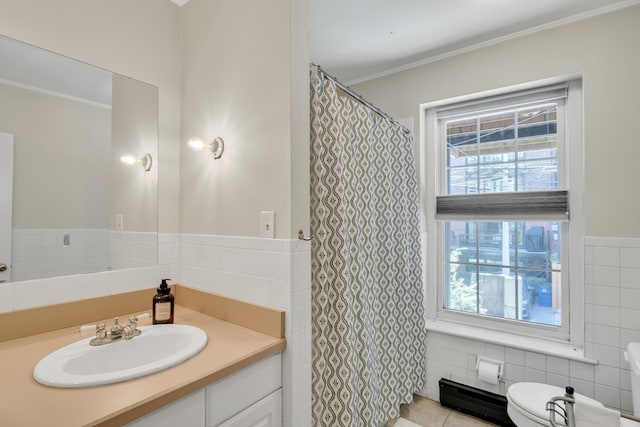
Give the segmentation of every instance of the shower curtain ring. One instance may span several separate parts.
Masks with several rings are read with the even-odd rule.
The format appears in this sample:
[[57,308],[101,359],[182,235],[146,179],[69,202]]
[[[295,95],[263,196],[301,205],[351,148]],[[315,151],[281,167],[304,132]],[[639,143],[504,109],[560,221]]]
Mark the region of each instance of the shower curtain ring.
[[309,241],[314,237],[312,236],[311,236],[307,238],[304,235],[304,234],[303,230],[300,229],[298,233],[298,239],[301,240],[305,241]]

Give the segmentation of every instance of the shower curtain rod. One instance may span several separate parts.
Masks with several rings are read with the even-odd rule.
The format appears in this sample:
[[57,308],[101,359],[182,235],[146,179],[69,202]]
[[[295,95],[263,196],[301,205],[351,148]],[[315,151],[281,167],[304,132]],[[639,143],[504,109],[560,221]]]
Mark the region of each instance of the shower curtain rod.
[[412,133],[407,127],[403,125],[397,120],[386,113],[365,99],[350,88],[342,83],[336,78],[325,71],[318,65],[312,63],[310,67],[316,67],[318,71],[320,71],[324,77],[330,80],[349,95],[369,108],[378,114],[391,121],[399,126],[407,133]]

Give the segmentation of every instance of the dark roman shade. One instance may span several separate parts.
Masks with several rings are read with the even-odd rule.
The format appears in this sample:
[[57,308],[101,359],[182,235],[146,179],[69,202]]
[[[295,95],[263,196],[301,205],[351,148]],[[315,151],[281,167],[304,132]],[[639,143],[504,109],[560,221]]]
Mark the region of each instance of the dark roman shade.
[[437,196],[436,201],[436,220],[492,220],[533,219],[563,221],[569,221],[568,190],[550,190],[544,191],[470,194]]

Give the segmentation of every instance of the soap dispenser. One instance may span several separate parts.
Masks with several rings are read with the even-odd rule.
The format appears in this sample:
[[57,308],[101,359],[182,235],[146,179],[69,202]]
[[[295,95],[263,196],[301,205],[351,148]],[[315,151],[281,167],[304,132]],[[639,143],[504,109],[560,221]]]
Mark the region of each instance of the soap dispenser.
[[174,297],[170,292],[167,281],[171,279],[162,279],[160,286],[157,290],[157,294],[153,297],[153,324],[169,324],[173,323],[174,317]]

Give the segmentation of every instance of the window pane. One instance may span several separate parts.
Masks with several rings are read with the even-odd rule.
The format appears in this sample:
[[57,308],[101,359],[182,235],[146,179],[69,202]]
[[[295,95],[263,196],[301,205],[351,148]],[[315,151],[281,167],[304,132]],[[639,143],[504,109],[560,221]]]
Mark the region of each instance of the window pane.
[[476,234],[469,227],[473,225],[472,223],[456,221],[446,222],[447,235],[446,248],[447,257],[445,262],[446,276],[447,283],[445,287],[446,293],[444,300],[444,307],[450,309],[477,314],[478,306],[478,298],[476,282],[476,265],[469,265],[469,255],[466,251],[469,244],[474,245],[473,240],[469,234]]
[[478,170],[476,166],[469,166],[471,167],[450,168],[448,172],[448,184],[449,182],[448,194],[468,194],[477,193],[477,172]]
[[519,161],[519,191],[538,191],[558,189],[557,158],[542,158],[537,160]]
[[556,104],[544,104],[510,109],[490,114],[471,114],[467,117],[446,122],[447,170],[447,194],[499,193],[504,192],[545,190],[558,189],[557,138]]
[[445,308],[469,313],[557,326],[561,326],[560,239],[560,222],[500,222],[446,221],[445,226],[447,236],[445,244],[445,271],[446,283],[444,303]]
[[504,161],[500,160],[491,163],[487,162],[480,168],[479,187],[479,193],[489,193],[512,192],[516,190],[515,187],[516,182],[515,178],[516,168],[516,163],[505,159]]

